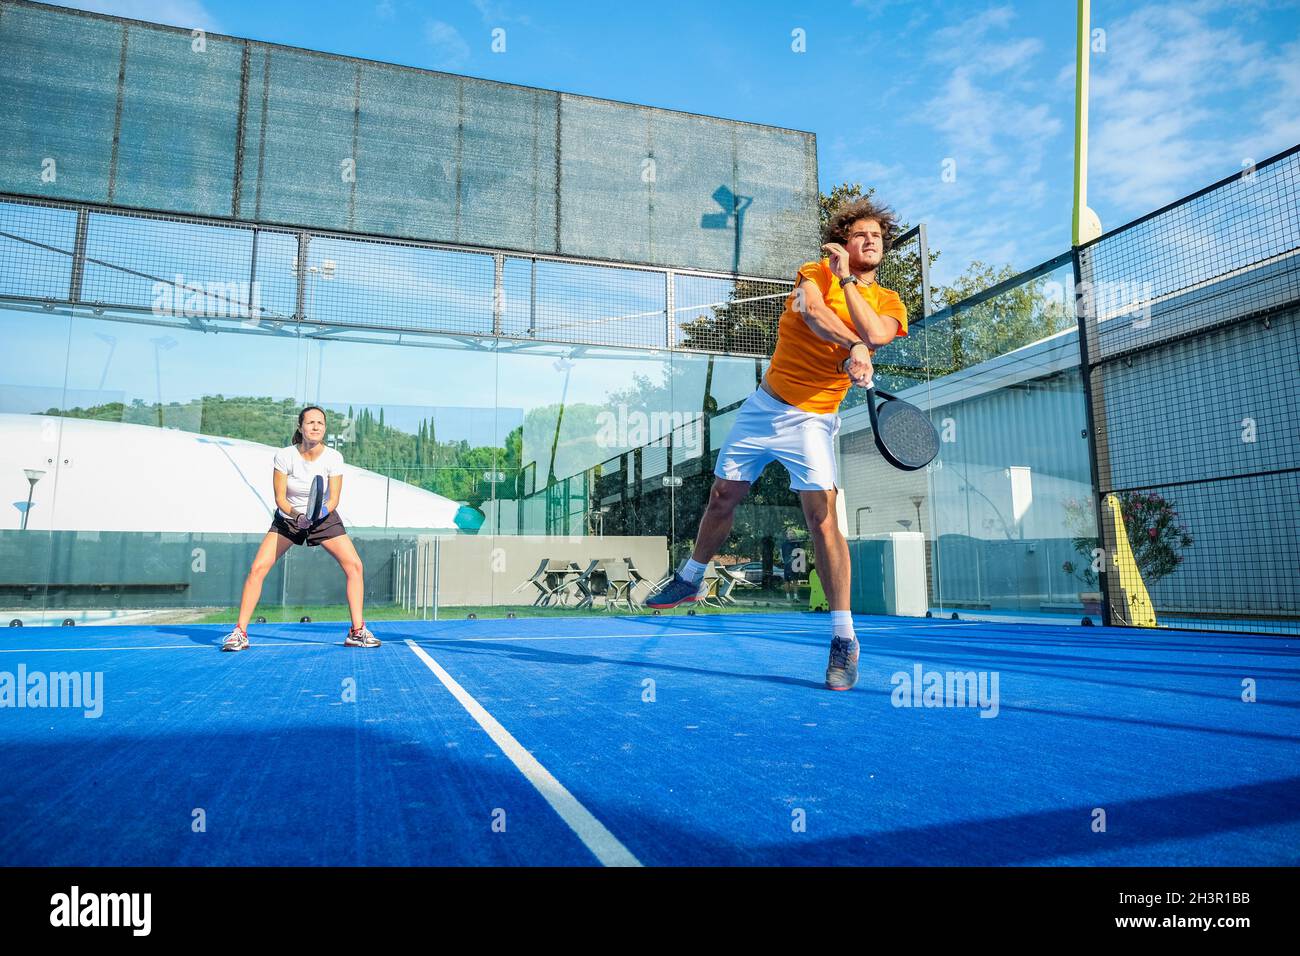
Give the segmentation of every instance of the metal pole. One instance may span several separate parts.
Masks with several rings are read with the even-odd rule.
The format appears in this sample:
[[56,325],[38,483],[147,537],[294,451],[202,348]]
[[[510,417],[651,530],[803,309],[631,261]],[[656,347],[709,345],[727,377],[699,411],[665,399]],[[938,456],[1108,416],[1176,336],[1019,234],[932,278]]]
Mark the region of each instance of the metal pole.
[[675,316],[675,273],[670,269],[665,275],[665,313],[666,317],[665,336],[666,349],[672,350],[675,346],[674,320]]
[[433,615],[433,620],[437,621],[438,617],[440,590],[440,549],[441,537],[434,537],[434,555],[433,559],[434,571],[434,583],[432,599]]
[[[1094,402],[1103,407],[1104,395],[1101,388],[1094,390],[1092,380],[1093,366],[1089,333],[1090,311],[1095,300],[1087,294],[1084,275],[1082,259],[1079,248],[1075,246],[1073,260],[1075,287],[1075,305],[1080,357],[1080,373],[1089,455],[1089,464],[1098,542],[1102,550],[1101,569],[1097,576],[1101,602],[1102,624],[1112,626],[1111,592],[1107,570],[1116,545],[1108,533],[1109,524],[1104,518],[1106,488],[1111,487],[1111,474],[1109,464],[1108,436],[1098,436],[1100,424],[1094,410]],[[1103,447],[1107,449],[1107,466],[1103,476],[1100,458]]]
[[34,491],[34,482],[29,482],[29,496],[27,500],[27,506],[24,512],[21,526],[21,530],[26,530]]
[[424,557],[418,537],[417,539],[413,556],[415,571],[415,587],[416,602],[414,608],[414,614],[420,614],[426,601],[424,590]]
[[918,232],[918,241],[920,260],[920,272],[922,288],[922,295],[923,317],[928,317],[933,310],[929,280],[928,241],[925,223],[920,223],[917,228]]
[[1076,90],[1074,186],[1074,203],[1072,219],[1072,242],[1075,247],[1098,237],[1101,233],[1099,218],[1087,205],[1088,104],[1090,41],[1090,0],[1077,0]]
[[493,335],[500,337],[503,333],[504,289],[504,272],[505,256],[501,252],[493,255],[494,263],[493,321]]
[[420,547],[425,553],[425,559],[424,563],[425,571],[423,583],[425,598],[422,609],[421,620],[428,620],[428,611],[432,600],[429,592],[431,587],[432,571],[431,562],[429,554],[429,542],[426,540],[420,542]]

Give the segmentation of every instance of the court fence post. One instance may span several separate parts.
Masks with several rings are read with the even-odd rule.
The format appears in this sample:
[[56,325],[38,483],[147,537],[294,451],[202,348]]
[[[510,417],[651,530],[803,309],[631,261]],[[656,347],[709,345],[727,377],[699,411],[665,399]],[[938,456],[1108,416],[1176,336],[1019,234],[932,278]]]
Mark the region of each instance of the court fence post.
[[1091,279],[1084,281],[1081,246],[1075,245],[1071,249],[1074,283],[1074,307],[1078,333],[1081,381],[1083,394],[1089,463],[1097,537],[1102,553],[1102,558],[1097,576],[1101,599],[1102,625],[1112,626],[1112,606],[1107,569],[1115,543],[1108,534],[1108,523],[1102,519],[1105,497],[1099,463],[1100,452],[1093,399],[1092,380],[1093,364],[1091,358],[1089,322],[1093,299],[1089,292]]

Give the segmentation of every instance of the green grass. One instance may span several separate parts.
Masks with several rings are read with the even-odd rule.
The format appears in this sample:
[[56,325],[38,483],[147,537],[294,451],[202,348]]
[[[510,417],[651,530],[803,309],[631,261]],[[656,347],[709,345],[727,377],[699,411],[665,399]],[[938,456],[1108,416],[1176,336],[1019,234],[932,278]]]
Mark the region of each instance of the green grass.
[[[450,606],[439,609],[439,620],[464,620],[472,612],[480,619],[502,619],[512,612],[519,618],[595,617],[629,613],[624,609],[606,612],[602,604],[593,609],[579,609],[572,607],[537,608],[525,606]],[[267,623],[297,622],[304,616],[309,616],[313,622],[348,622],[349,616],[346,604],[319,606],[293,606],[259,607],[254,616],[264,616]],[[807,600],[791,604],[782,597],[775,597],[766,601],[747,602],[721,609],[706,607],[695,608],[698,614],[726,614],[807,610]],[[420,620],[423,616],[396,605],[369,605],[365,611],[366,622],[394,620]],[[233,609],[207,614],[196,619],[194,623],[233,623],[237,612]],[[665,615],[687,615],[685,606],[659,613]],[[653,610],[640,609],[636,616],[653,616]]]

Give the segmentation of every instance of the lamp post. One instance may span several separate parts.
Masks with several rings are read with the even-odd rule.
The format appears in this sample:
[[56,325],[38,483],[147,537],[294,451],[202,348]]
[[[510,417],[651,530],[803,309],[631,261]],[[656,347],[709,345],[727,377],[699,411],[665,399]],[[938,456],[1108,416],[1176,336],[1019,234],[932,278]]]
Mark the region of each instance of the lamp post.
[[114,353],[117,342],[117,337],[99,332],[94,332],[95,336],[105,343],[110,348],[101,375],[101,379],[99,385],[99,391],[102,393],[106,380],[107,373]]
[[918,532],[924,533],[921,521],[920,508],[921,504],[924,500],[924,495],[911,495],[911,501],[916,509],[917,517],[917,524]]
[[157,396],[158,428],[164,427],[161,389],[160,366],[160,351],[173,349],[179,342],[169,336],[166,335],[149,339],[155,346],[155,361]]
[[21,526],[21,530],[26,530],[34,493],[35,484],[44,476],[46,472],[42,470],[30,469],[24,469],[25,475],[29,483],[29,494],[26,508],[24,511]]

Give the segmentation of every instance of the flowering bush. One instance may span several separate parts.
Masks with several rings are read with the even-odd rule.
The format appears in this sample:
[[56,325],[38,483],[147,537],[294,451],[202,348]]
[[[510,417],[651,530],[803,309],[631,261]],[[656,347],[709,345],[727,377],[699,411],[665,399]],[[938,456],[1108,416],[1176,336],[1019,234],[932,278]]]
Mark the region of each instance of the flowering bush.
[[[1119,492],[1120,513],[1137,566],[1145,583],[1152,584],[1176,569],[1183,559],[1182,551],[1191,546],[1194,540],[1171,502],[1158,494],[1147,492]],[[1093,551],[1099,547],[1098,537],[1090,533],[1097,528],[1092,499],[1067,499],[1063,503],[1075,550],[1087,559],[1080,565],[1066,561],[1061,570],[1091,587],[1097,587],[1098,577],[1093,568]]]

